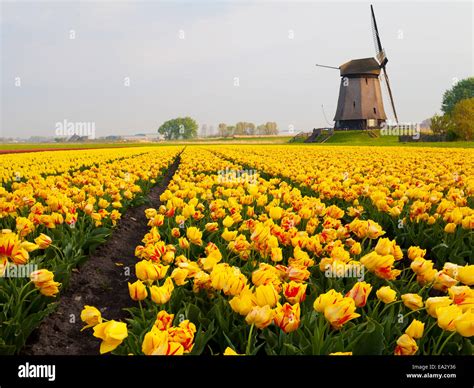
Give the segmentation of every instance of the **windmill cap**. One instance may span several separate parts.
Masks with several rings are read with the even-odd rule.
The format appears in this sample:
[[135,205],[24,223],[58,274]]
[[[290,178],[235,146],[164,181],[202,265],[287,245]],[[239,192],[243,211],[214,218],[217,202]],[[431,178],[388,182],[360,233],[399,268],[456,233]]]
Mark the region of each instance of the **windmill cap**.
[[341,76],[354,75],[365,75],[363,74],[380,75],[380,65],[376,59],[372,57],[372,58],[355,59],[347,62],[343,64],[339,67]]

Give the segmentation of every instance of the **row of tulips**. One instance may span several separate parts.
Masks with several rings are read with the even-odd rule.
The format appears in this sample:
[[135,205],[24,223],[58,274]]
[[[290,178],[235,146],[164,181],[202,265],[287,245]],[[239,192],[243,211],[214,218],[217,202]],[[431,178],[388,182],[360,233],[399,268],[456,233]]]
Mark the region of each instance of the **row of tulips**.
[[[471,338],[474,334],[474,266],[457,264],[447,261],[443,266],[431,260],[427,251],[417,246],[402,247],[373,219],[364,219],[362,212],[329,204],[317,196],[305,195],[299,188],[280,178],[264,177],[218,155],[214,147],[187,147],[181,157],[181,163],[167,189],[161,196],[161,208],[146,210],[149,230],[136,250],[136,281],[129,284],[130,296],[138,305],[129,309],[130,317],[126,322],[104,321],[97,307],[85,306],[83,319],[93,330],[94,336],[102,340],[101,353],[161,355],[188,354],[391,354],[402,355],[425,354],[472,354]],[[228,155],[238,148],[226,148]]]
[[245,147],[215,146],[212,151],[224,157],[273,176],[279,176],[297,185],[305,194],[317,196],[326,203],[339,205],[350,215],[358,215],[376,221],[406,249],[412,245],[419,245],[429,250],[432,257],[442,264],[448,260],[462,265],[471,261],[474,242],[474,151],[470,149],[444,150],[437,148],[418,149],[398,147],[365,148],[341,147],[310,148],[302,146],[291,147],[291,153],[278,146],[253,148]]
[[[144,200],[144,195],[157,181],[180,151],[177,146],[163,149],[152,148],[70,151],[66,152],[25,154],[0,156],[3,176],[8,176],[12,167],[24,160],[29,172],[19,180],[11,180],[0,189],[0,353],[9,354],[20,352],[32,330],[56,307],[52,298],[67,286],[72,270],[86,259],[86,255],[107,237],[120,218],[122,210]],[[30,163],[36,158],[42,162],[35,166]]]

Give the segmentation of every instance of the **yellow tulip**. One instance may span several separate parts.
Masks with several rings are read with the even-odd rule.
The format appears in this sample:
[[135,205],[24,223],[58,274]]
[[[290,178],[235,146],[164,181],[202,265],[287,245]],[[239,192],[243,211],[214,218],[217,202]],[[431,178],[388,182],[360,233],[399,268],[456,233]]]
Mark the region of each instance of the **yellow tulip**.
[[262,329],[266,327],[272,323],[273,317],[273,311],[268,304],[263,307],[257,306],[253,307],[246,317],[246,322],[249,324],[254,324],[257,328]]
[[171,297],[172,292],[174,288],[171,278],[167,278],[165,281],[164,285],[159,287],[157,286],[151,286],[150,290],[152,301],[158,304],[164,304],[168,302]]
[[274,320],[275,324],[281,328],[285,333],[289,333],[296,330],[299,326],[300,322],[300,307],[299,302],[293,305],[286,303],[283,305],[278,304],[278,305],[274,312]]
[[313,304],[313,307],[316,312],[324,313],[325,310],[328,306],[333,305],[338,302],[342,300],[343,300],[344,296],[341,293],[337,292],[333,289],[323,294],[320,294],[315,300]]
[[455,320],[462,315],[462,310],[458,306],[454,305],[443,307],[439,307],[436,309],[437,319],[438,326],[444,330],[451,331],[455,331],[456,329],[455,324]]
[[187,228],[187,237],[191,243],[195,245],[200,246],[202,245],[202,233],[198,228],[194,227],[191,227]]
[[347,322],[360,316],[361,315],[355,312],[356,307],[353,298],[345,298],[333,304],[327,306],[324,310],[324,315],[333,328],[337,330],[341,328]]
[[222,232],[221,236],[224,240],[228,242],[233,240],[237,237],[238,231],[230,231],[226,228],[225,227],[223,234]]
[[445,307],[451,305],[452,301],[449,297],[445,296],[443,297],[431,297],[426,299],[425,304],[426,309],[429,315],[435,318],[437,318],[437,309],[441,307]]
[[394,354],[397,355],[413,355],[418,351],[418,347],[416,341],[411,337],[407,334],[403,334],[397,341],[397,346],[396,346]]
[[34,283],[36,287],[40,287],[44,284],[48,282],[53,280],[54,276],[54,273],[48,270],[44,269],[39,269],[41,270],[33,271],[30,275],[30,280]]
[[229,347],[227,347],[224,352],[223,355],[226,356],[236,356],[240,355],[231,348]]
[[456,331],[464,337],[470,337],[474,336],[474,313],[471,309],[471,311],[467,311],[457,318],[456,318],[454,322]]
[[161,310],[157,315],[154,325],[157,329],[162,330],[166,330],[170,328],[174,319],[174,314],[168,314],[165,310]]
[[408,250],[408,258],[411,260],[413,260],[420,257],[423,259],[426,253],[426,250],[419,248],[421,247],[415,246],[411,246]]
[[456,230],[456,226],[457,227],[455,223],[449,223],[445,225],[444,231],[449,234],[453,234]]
[[424,304],[423,305],[423,300],[421,296],[416,294],[409,293],[407,294],[401,295],[401,298],[405,306],[412,310],[416,310],[422,308]]
[[283,260],[282,249],[278,247],[274,248],[271,248],[271,255],[270,257],[273,262],[279,262]]
[[186,269],[180,268],[175,268],[171,274],[170,276],[173,280],[177,286],[181,286],[187,283],[186,279],[189,273],[190,272]]
[[457,277],[458,280],[462,283],[469,286],[473,286],[474,284],[474,265],[465,265],[467,266],[462,266],[458,268]]
[[166,274],[168,270],[169,266],[165,266],[158,264],[152,262],[147,260],[142,260],[135,264],[135,271],[137,278],[143,281],[147,281],[151,282],[162,279]]
[[397,296],[396,291],[392,289],[388,286],[384,286],[380,288],[376,291],[376,295],[379,300],[386,304],[391,303],[397,300]]
[[306,292],[307,284],[304,284],[293,281],[288,282],[283,285],[283,294],[286,300],[292,304],[299,303],[304,301],[306,297]]
[[48,236],[42,233],[34,240],[37,245],[38,245],[40,249],[45,249],[51,245],[52,241],[52,239]]
[[280,220],[283,214],[283,210],[281,207],[277,207],[271,207],[269,211],[269,216],[274,220]]
[[424,330],[424,323],[418,320],[414,319],[410,325],[406,328],[405,333],[411,337],[417,339],[418,339],[422,338]]
[[188,239],[184,237],[180,237],[178,240],[178,244],[181,249],[185,250],[189,249],[190,245]]
[[147,298],[148,294],[147,290],[144,284],[139,280],[138,280],[132,284],[128,282],[129,293],[132,300],[137,301],[143,300]]
[[365,282],[357,282],[352,288],[345,296],[353,299],[355,303],[356,307],[362,307],[366,305],[367,299],[372,289],[371,285]]
[[228,216],[226,216],[222,222],[223,226],[226,228],[228,228],[232,226],[234,222],[232,217]]
[[474,309],[474,290],[467,286],[453,286],[448,290],[449,296],[455,305],[459,306],[464,312],[469,310]]
[[103,340],[100,346],[100,355],[115,350],[123,341],[128,335],[127,327],[125,323],[112,320],[111,321],[100,323],[94,326],[94,336]]
[[258,306],[262,307],[268,304],[271,308],[276,305],[280,297],[276,291],[272,283],[265,285],[261,285],[255,288],[255,299]]
[[92,327],[100,323],[102,323],[102,317],[100,311],[96,308],[92,306],[85,305],[82,311],[80,316],[82,321],[86,323],[87,325],[82,330],[86,329],[87,328]]
[[142,344],[142,352],[146,355],[152,355],[155,350],[160,347],[168,347],[168,332],[165,330],[157,330],[155,326],[154,326],[151,331],[145,334]]
[[256,302],[255,297],[251,290],[246,288],[241,291],[239,295],[237,295],[230,300],[229,303],[233,311],[234,311],[241,315],[246,316],[252,309],[252,308],[256,306]]

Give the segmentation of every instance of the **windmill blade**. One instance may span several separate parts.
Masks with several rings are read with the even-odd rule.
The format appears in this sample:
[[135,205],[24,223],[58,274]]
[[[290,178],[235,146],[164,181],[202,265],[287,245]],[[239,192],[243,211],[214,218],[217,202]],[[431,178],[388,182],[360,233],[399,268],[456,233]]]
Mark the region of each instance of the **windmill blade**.
[[395,118],[396,124],[398,124],[398,117],[397,115],[395,106],[392,92],[389,81],[388,75],[385,66],[383,69],[384,79],[385,77],[385,82],[388,92],[391,105],[393,113]]
[[385,52],[382,46],[378,29],[374,11],[372,4],[371,7],[371,17],[372,31],[374,42],[377,60],[378,60],[382,68],[387,62],[388,61],[386,57]]

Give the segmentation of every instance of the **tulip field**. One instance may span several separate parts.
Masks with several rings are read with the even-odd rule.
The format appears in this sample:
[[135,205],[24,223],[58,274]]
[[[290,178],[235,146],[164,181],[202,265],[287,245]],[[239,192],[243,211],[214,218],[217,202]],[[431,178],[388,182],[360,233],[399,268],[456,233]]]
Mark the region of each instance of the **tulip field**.
[[[137,355],[465,355],[473,354],[474,316],[474,150],[406,147],[371,147],[280,145],[172,145],[168,146],[60,151],[0,155],[0,275],[0,354],[18,354],[56,308],[82,265],[95,266],[88,256],[115,233],[123,215],[135,206],[146,204],[149,191],[162,184],[158,203],[146,208],[143,219],[146,232],[135,242],[132,275],[120,284],[131,298],[124,308],[125,318],[110,315],[106,298],[102,305],[89,305],[86,297],[78,314],[80,326],[77,331],[85,341],[93,338],[96,354]],[[168,183],[162,179],[174,162],[177,166]],[[110,299],[118,291],[109,290]]]

